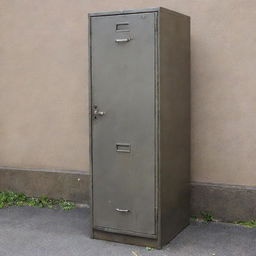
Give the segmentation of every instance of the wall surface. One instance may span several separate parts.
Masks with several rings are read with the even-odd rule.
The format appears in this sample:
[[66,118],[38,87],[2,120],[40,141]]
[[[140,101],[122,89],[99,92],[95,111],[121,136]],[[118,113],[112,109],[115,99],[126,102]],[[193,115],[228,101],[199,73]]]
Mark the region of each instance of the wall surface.
[[192,180],[198,182],[223,183],[256,186],[256,89],[255,85],[256,47],[255,19],[256,15],[256,1],[230,0],[225,1],[209,0],[132,0],[128,1],[116,0],[101,1],[97,0],[0,0],[0,117],[0,166],[43,168],[88,171],[88,88],[87,75],[88,71],[87,36],[87,12],[93,12],[162,6],[191,16],[192,92]]

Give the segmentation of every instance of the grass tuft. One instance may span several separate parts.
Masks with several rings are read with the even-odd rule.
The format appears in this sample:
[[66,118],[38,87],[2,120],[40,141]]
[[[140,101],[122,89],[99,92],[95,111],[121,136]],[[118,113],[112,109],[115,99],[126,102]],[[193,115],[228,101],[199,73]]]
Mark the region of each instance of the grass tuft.
[[252,220],[250,221],[239,221],[234,223],[240,225],[251,228],[256,228],[256,220]]
[[212,215],[210,213],[206,212],[202,212],[200,213],[203,220],[208,223],[208,222],[212,222],[214,219]]
[[40,198],[29,197],[22,193],[16,193],[12,191],[3,191],[1,192],[0,193],[0,208],[10,207],[11,206],[29,206],[33,207],[46,208],[55,209],[60,208],[64,210],[70,210],[76,207],[74,203],[65,200],[61,200],[49,199],[48,197],[44,196],[38,197]]

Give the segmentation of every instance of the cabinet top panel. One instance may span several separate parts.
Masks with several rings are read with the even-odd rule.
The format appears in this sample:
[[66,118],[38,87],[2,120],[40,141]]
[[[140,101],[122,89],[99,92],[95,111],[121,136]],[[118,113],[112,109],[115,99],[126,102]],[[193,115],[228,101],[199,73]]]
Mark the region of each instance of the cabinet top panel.
[[89,17],[100,16],[104,16],[119,15],[128,14],[141,13],[158,12],[166,12],[171,14],[185,16],[189,18],[189,17],[185,15],[168,9],[161,7],[156,7],[154,8],[137,9],[133,10],[125,10],[113,11],[105,12],[89,13],[88,15]]

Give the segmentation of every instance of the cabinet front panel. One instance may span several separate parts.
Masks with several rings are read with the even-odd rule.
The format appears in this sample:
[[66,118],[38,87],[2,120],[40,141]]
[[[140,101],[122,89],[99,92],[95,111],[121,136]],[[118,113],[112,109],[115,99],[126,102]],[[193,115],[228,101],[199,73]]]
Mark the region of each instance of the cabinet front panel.
[[92,132],[93,204],[93,224],[94,228],[123,233],[131,233],[138,236],[149,235],[154,235],[156,231],[155,224],[156,220],[155,183],[155,49],[155,13],[133,14],[91,17],[91,90]]

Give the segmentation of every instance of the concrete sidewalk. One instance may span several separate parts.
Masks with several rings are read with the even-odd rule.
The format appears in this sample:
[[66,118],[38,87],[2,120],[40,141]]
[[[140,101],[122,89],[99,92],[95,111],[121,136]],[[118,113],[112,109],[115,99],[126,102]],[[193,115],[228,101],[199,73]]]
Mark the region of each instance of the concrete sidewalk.
[[256,256],[256,229],[251,229],[229,224],[212,223],[210,224],[196,223],[192,224],[176,237],[174,240],[161,250],[157,250],[147,251],[144,247],[140,247],[89,239],[89,209],[75,209],[70,211],[43,209],[28,207],[12,207],[10,208],[0,209],[0,256],[127,256],[214,256]]

